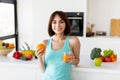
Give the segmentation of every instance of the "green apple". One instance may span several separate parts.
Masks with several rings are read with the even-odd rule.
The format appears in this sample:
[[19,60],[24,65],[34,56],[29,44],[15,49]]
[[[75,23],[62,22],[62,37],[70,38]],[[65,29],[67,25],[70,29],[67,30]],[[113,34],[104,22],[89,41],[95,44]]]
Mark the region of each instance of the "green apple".
[[94,61],[94,65],[97,66],[101,66],[102,62],[103,61],[99,58],[95,58]]

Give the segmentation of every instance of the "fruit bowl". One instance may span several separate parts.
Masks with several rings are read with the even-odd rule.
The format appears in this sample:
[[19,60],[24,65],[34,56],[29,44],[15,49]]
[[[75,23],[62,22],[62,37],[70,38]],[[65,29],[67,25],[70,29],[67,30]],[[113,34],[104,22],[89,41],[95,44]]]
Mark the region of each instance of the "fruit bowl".
[[0,49],[0,56],[7,56],[12,50],[13,52],[14,47],[13,49]]

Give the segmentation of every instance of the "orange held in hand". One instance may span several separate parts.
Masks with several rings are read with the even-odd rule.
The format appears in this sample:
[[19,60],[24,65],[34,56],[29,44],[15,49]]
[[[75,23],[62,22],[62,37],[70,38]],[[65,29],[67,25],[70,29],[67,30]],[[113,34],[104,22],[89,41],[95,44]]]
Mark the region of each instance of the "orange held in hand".
[[47,47],[43,44],[38,44],[36,47],[36,49],[42,49],[42,52],[44,52],[46,48]]

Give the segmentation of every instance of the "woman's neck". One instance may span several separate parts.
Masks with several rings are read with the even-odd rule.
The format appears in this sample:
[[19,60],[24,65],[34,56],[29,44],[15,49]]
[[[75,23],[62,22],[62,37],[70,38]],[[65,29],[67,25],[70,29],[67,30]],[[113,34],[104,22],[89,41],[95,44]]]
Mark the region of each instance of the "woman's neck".
[[53,41],[57,42],[61,42],[61,41],[65,40],[66,36],[64,35],[54,35],[53,40]]

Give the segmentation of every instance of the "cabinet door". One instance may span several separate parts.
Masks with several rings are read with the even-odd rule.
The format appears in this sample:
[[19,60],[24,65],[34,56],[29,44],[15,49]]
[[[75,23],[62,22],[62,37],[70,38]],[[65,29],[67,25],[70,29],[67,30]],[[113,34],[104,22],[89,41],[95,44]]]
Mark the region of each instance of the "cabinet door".
[[85,80],[84,77],[84,72],[78,71],[72,71],[72,80]]
[[86,72],[85,77],[85,79],[83,80],[116,80],[120,79],[120,74],[118,73],[112,73],[106,72],[108,73],[104,72]]
[[38,69],[40,68],[37,68],[37,80],[42,80],[43,76],[43,72],[42,74],[41,71]]
[[111,28],[110,35],[113,36],[120,36],[120,19],[112,19],[111,22]]
[[0,75],[0,80],[37,80],[37,69],[32,67],[27,66],[27,67],[23,65],[16,65],[18,66],[14,65],[10,65],[4,66],[6,65],[0,65],[0,73],[1,77]]

